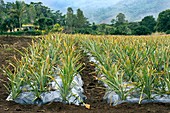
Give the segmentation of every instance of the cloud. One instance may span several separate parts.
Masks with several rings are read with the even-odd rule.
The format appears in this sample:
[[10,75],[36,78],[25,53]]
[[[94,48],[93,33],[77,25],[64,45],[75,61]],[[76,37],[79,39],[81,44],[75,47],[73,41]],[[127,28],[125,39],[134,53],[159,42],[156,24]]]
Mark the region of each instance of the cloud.
[[[49,7],[54,10],[60,10],[60,11],[65,13],[68,7],[72,7],[75,11],[78,8],[82,9],[84,11],[90,12],[100,8],[103,8],[111,6],[116,3],[122,0],[21,0],[24,1],[27,3],[30,3],[31,1],[34,2],[42,2],[43,4],[44,5]],[[5,2],[13,2],[16,0],[5,0]]]

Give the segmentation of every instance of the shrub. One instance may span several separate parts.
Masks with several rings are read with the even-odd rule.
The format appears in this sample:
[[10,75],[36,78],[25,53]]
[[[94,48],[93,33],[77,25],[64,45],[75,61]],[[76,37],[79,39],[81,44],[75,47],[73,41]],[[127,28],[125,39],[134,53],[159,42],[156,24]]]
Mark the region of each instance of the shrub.
[[146,28],[148,27],[141,25],[143,26],[136,27],[134,30],[134,35],[150,35],[152,32],[148,29],[150,28]]
[[[38,31],[40,30],[36,31],[23,31],[9,32],[1,32],[0,35],[14,35],[18,36],[23,35],[29,35],[33,36],[42,35],[43,34],[42,31]],[[46,34],[46,33],[45,32],[45,34]]]
[[170,30],[168,30],[167,29],[166,34],[170,34]]
[[63,27],[60,26],[60,24],[55,24],[52,30],[52,32],[62,32],[63,31]]
[[26,30],[25,35],[42,35],[42,31],[36,30],[38,31],[27,31]]

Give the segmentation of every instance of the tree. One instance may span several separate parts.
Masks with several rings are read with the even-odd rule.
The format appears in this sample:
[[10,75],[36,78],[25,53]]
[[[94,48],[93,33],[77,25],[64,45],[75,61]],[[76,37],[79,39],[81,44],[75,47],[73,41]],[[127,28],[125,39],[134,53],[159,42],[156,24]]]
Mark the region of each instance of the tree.
[[105,34],[108,35],[114,35],[116,30],[115,27],[107,25],[106,27],[106,31]]
[[28,8],[28,16],[30,23],[34,24],[33,23],[35,22],[36,18],[36,10],[33,4],[30,4]]
[[167,10],[166,10],[160,13],[159,14],[157,21],[157,23],[156,27],[157,31],[162,32],[167,32],[165,31],[170,30],[170,9],[169,9]]
[[61,12],[58,10],[56,11],[55,11],[51,17],[53,19],[54,23],[54,24],[58,24],[64,26],[65,24],[65,16],[63,16]]
[[20,30],[21,29],[21,25],[23,16],[26,11],[26,6],[24,2],[22,1],[16,1],[15,4],[13,4],[12,10],[10,12],[13,16],[17,16],[19,25]]
[[14,21],[10,18],[6,18],[3,23],[2,26],[2,31],[7,31],[8,30],[12,31],[13,30],[15,25]]
[[51,18],[46,18],[46,19],[45,23],[47,27],[45,27],[49,30],[51,30],[53,28],[54,22]]
[[40,30],[45,30],[46,28],[46,18],[40,18],[38,21],[39,26]]
[[116,27],[115,34],[118,35],[130,35],[131,33],[131,29],[129,29],[129,28],[125,23],[124,25],[120,25]]
[[87,20],[87,19],[84,15],[82,10],[78,9],[77,8],[77,12],[74,18],[74,22],[75,32],[77,33],[86,34],[84,33],[88,34],[93,30],[88,26],[90,25],[88,21]]
[[141,26],[135,28],[134,31],[134,35],[150,35],[152,32],[149,30],[150,29],[145,26],[141,25]]
[[142,25],[146,27],[152,32],[156,31],[155,30],[156,22],[154,17],[152,16],[147,16],[145,17],[144,17],[140,23]]
[[112,25],[114,25],[116,22],[116,20],[114,19],[111,20]]
[[43,17],[44,18],[40,18],[38,21],[39,27],[40,25],[40,30],[48,30],[52,29],[52,28],[54,24],[53,20],[51,18],[47,18]]
[[70,6],[67,10],[66,19],[66,26],[69,28],[67,29],[71,31],[71,34],[73,32],[73,28],[75,19],[75,15],[73,14],[73,10]]
[[4,17],[5,4],[3,0],[0,0],[0,13],[1,17],[0,18],[4,18],[3,15]]
[[2,26],[1,28],[3,22],[3,18],[4,8],[3,6],[4,2],[3,0],[0,0],[0,16],[1,14],[0,19],[0,32],[1,30]]
[[126,22],[125,18],[126,18],[124,14],[123,13],[119,13],[116,17],[116,24],[117,26],[120,25],[124,24]]
[[77,16],[76,21],[76,26],[77,28],[81,28],[87,25],[86,24],[87,19],[84,15],[82,10],[78,9],[77,8],[77,13],[76,18]]
[[6,17],[5,8],[5,4],[3,0],[0,0],[0,30],[1,32],[3,28],[2,27],[3,22]]
[[96,34],[102,35],[106,33],[106,24],[99,24],[98,26],[97,24],[97,29],[98,33]]
[[0,20],[0,32],[2,32],[3,26],[2,28],[3,21],[1,17]]
[[129,22],[128,25],[131,30],[134,30],[135,28],[140,26],[140,23],[138,22]]
[[30,5],[33,5],[36,11],[36,19],[39,19],[44,17],[44,15],[42,13],[42,2],[36,2],[38,3],[31,2]]
[[96,30],[97,28],[97,26],[93,21],[92,26],[92,30]]

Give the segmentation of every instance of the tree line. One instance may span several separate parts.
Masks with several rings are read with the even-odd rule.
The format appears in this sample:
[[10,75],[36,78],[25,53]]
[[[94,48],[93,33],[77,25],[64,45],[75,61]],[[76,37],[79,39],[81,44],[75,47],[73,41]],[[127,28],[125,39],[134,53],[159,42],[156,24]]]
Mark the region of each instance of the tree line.
[[55,11],[46,6],[43,5],[42,2],[32,2],[28,4],[23,1],[9,2],[6,3],[2,0],[0,0],[0,32],[3,32],[12,31],[16,28],[19,28],[20,31],[22,27],[22,25],[27,24],[31,24],[36,26],[40,26],[38,28],[38,30],[42,31],[51,32],[59,32],[70,33],[74,34],[75,33],[101,35],[105,34],[110,35],[147,35],[151,34],[155,32],[166,32],[168,35],[170,32],[170,9],[161,12],[158,17],[157,20],[152,16],[148,16],[144,17],[141,21],[137,22],[128,22],[128,20],[126,20],[125,14],[121,13],[119,13],[116,17],[116,18],[111,20],[111,24],[100,24],[90,23],[86,17],[84,15],[82,10],[77,8],[76,13],[75,13],[71,7],[68,8],[66,14],[62,14],[59,10]]

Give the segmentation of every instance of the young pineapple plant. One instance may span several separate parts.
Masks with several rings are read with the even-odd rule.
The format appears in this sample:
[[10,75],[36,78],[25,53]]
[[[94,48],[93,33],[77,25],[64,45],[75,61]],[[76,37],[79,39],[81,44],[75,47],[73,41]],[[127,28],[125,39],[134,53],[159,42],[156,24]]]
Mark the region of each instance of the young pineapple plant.
[[[23,104],[42,104],[54,101],[68,103],[73,103],[77,105],[80,103],[82,103],[85,97],[82,93],[83,92],[82,85],[83,84],[80,75],[78,75],[78,71],[82,65],[79,63],[80,55],[76,52],[75,39],[67,35],[61,35],[57,34],[55,35],[51,35],[44,37],[37,41],[32,43],[32,44],[27,50],[26,48],[24,53],[21,52],[22,56],[21,60],[16,60],[15,65],[11,63],[11,65],[14,69],[14,73],[8,69],[4,70],[10,81],[9,86],[9,90],[11,93],[7,100],[13,100],[16,102]],[[75,103],[72,100],[77,99]]]
[[[124,82],[123,77],[124,79],[124,71],[121,71],[120,68],[120,63],[115,59],[113,57],[114,54],[112,52],[114,47],[111,40],[97,39],[95,40],[89,40],[84,42],[84,45],[95,58],[97,60],[97,64],[96,65],[99,76],[98,75],[97,79],[103,82],[106,86],[108,90],[108,92],[110,92],[114,91],[118,96],[115,100],[110,99],[109,103],[115,103],[113,104],[119,103],[120,100],[126,100],[126,98],[128,95],[130,91],[127,91],[126,88],[129,85],[125,85]],[[106,94],[107,96],[107,93]]]
[[107,96],[115,101],[113,98],[118,98],[116,99],[120,101],[133,102],[137,102],[141,103],[144,99],[147,103],[147,100],[150,101],[157,99],[162,102],[159,98],[161,98],[159,95],[169,94],[169,80],[170,82],[169,75],[169,61],[170,63],[169,56],[169,38],[165,37],[130,37],[125,37],[96,37],[86,38],[86,41],[82,41],[82,43],[91,55],[95,58],[97,70],[99,73],[98,79],[102,81],[108,88],[108,90],[112,91],[112,96],[106,92],[106,96]]
[[64,102],[68,101],[68,96],[70,95],[71,91],[72,87],[73,89],[73,83],[74,85],[73,81],[74,77],[78,74],[78,70],[80,70],[80,69],[82,65],[83,64],[79,64],[80,56],[80,54],[76,53],[76,48],[74,40],[75,42],[75,40],[71,38],[67,37],[63,39],[62,44],[62,49],[60,57],[61,65],[59,66],[60,68],[60,74],[59,74],[62,81],[62,86],[59,86],[61,92],[61,96],[62,96]]

